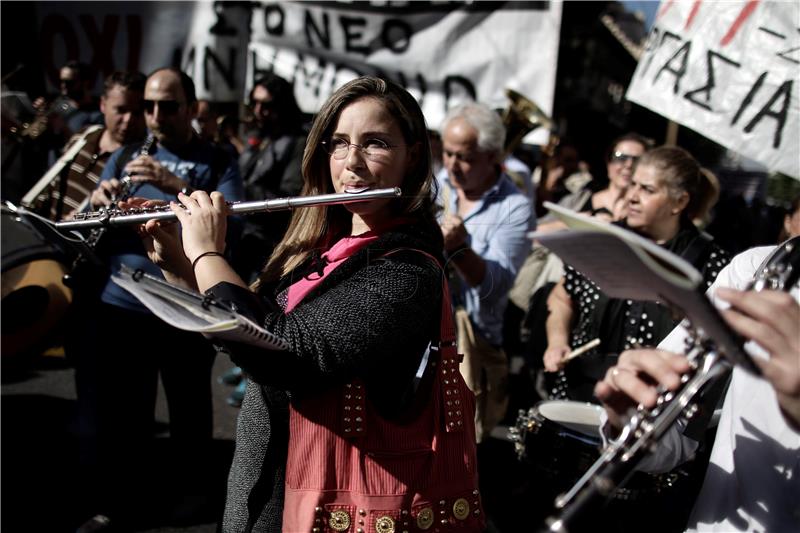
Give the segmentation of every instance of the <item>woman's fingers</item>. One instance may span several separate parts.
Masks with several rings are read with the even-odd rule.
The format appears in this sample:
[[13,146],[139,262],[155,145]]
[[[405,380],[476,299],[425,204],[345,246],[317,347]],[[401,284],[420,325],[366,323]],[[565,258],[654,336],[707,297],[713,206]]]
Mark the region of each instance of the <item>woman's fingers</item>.
[[222,193],[218,191],[213,191],[210,196],[211,201],[214,207],[222,213],[227,216],[229,212],[229,208],[226,202]]

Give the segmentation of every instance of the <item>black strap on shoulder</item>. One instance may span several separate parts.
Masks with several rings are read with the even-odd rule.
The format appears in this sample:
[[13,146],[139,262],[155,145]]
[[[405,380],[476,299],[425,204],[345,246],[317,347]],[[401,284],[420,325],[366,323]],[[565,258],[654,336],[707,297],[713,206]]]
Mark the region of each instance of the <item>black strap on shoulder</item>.
[[700,230],[696,237],[692,240],[684,251],[680,256],[685,260],[697,268],[701,268],[710,254],[713,244],[713,237],[709,234]]
[[121,175],[125,165],[131,158],[136,151],[142,147],[143,143],[135,143],[129,144],[121,148],[120,156],[116,159],[114,173],[114,178],[119,178]]
[[217,187],[221,178],[225,171],[231,163],[231,156],[222,148],[217,145],[212,145],[212,158],[210,166],[211,178],[214,187]]

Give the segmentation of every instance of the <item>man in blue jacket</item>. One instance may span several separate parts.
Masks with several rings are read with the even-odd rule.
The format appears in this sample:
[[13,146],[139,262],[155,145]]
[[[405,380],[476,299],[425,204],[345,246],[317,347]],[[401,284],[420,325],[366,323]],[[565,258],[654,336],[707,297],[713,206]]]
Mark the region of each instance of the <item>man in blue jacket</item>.
[[[74,337],[67,349],[75,364],[78,399],[78,417],[82,464],[89,486],[85,501],[95,507],[85,510],[96,516],[82,527],[109,526],[108,516],[126,523],[128,514],[119,512],[125,505],[140,506],[141,491],[135,481],[141,481],[146,451],[153,443],[155,398],[159,373],[166,393],[169,410],[170,439],[175,460],[168,463],[176,468],[189,489],[200,487],[198,473],[204,470],[201,460],[212,438],[211,370],[215,352],[201,335],[174,329],[159,320],[107,276],[101,282],[99,299],[87,297],[71,331]],[[142,144],[123,147],[112,155],[91,198],[92,209],[110,205],[122,195],[174,202],[178,193],[190,194],[192,190],[221,191],[229,201],[243,200],[243,187],[237,165],[226,152],[197,138],[190,124],[198,109],[192,78],[179,70],[164,68],[149,75],[144,92],[145,117],[150,137]],[[110,275],[123,264],[161,277],[160,270],[151,263],[134,228],[111,229],[102,237],[97,251],[108,263]],[[122,176],[131,177],[126,190]]]

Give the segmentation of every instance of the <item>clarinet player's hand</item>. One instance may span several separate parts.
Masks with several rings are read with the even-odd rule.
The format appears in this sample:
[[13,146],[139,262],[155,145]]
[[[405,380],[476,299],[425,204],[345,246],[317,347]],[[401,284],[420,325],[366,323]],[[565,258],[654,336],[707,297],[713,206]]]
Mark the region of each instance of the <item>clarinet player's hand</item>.
[[118,194],[121,189],[121,182],[115,178],[110,178],[112,179],[100,181],[97,187],[92,192],[90,198],[90,204],[92,208],[109,207],[112,202],[112,198]]
[[[169,282],[192,288],[194,283],[190,265],[183,252],[180,240],[179,227],[176,221],[161,220],[163,221],[150,220],[146,223],[139,225],[137,229],[149,259],[160,268]],[[164,206],[168,203],[160,200],[150,200],[142,198],[131,198],[118,204],[121,209],[142,208],[156,208]]]
[[673,391],[679,387],[681,375],[689,370],[690,366],[684,355],[653,349],[637,349],[623,352],[620,356],[617,365],[610,368],[603,379],[596,384],[594,392],[605,408],[611,427],[618,431],[625,423],[628,410],[641,404],[646,408],[653,408],[658,397],[657,388],[659,384]]
[[172,173],[158,161],[149,155],[141,155],[127,163],[124,169],[134,183],[148,183],[167,193],[176,194],[189,184],[189,183]]
[[730,308],[722,312],[725,319],[737,333],[755,342],[769,354],[768,359],[754,357],[755,363],[759,366],[765,379],[769,381],[774,389],[778,403],[788,423],[800,431],[800,327],[800,305],[790,293],[768,290],[757,292],[719,288],[715,295],[730,304]]

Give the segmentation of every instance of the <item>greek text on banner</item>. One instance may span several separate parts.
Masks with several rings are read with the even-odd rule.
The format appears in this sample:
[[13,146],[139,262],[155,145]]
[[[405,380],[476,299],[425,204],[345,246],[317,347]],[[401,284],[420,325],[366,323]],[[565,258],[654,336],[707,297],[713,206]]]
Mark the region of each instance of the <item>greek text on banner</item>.
[[732,150],[760,162],[769,168],[800,179],[800,106],[797,87],[800,78],[800,3],[759,0],[721,2],[717,1],[678,2],[669,0],[661,3],[654,26],[627,93],[628,99],[698,132]]

